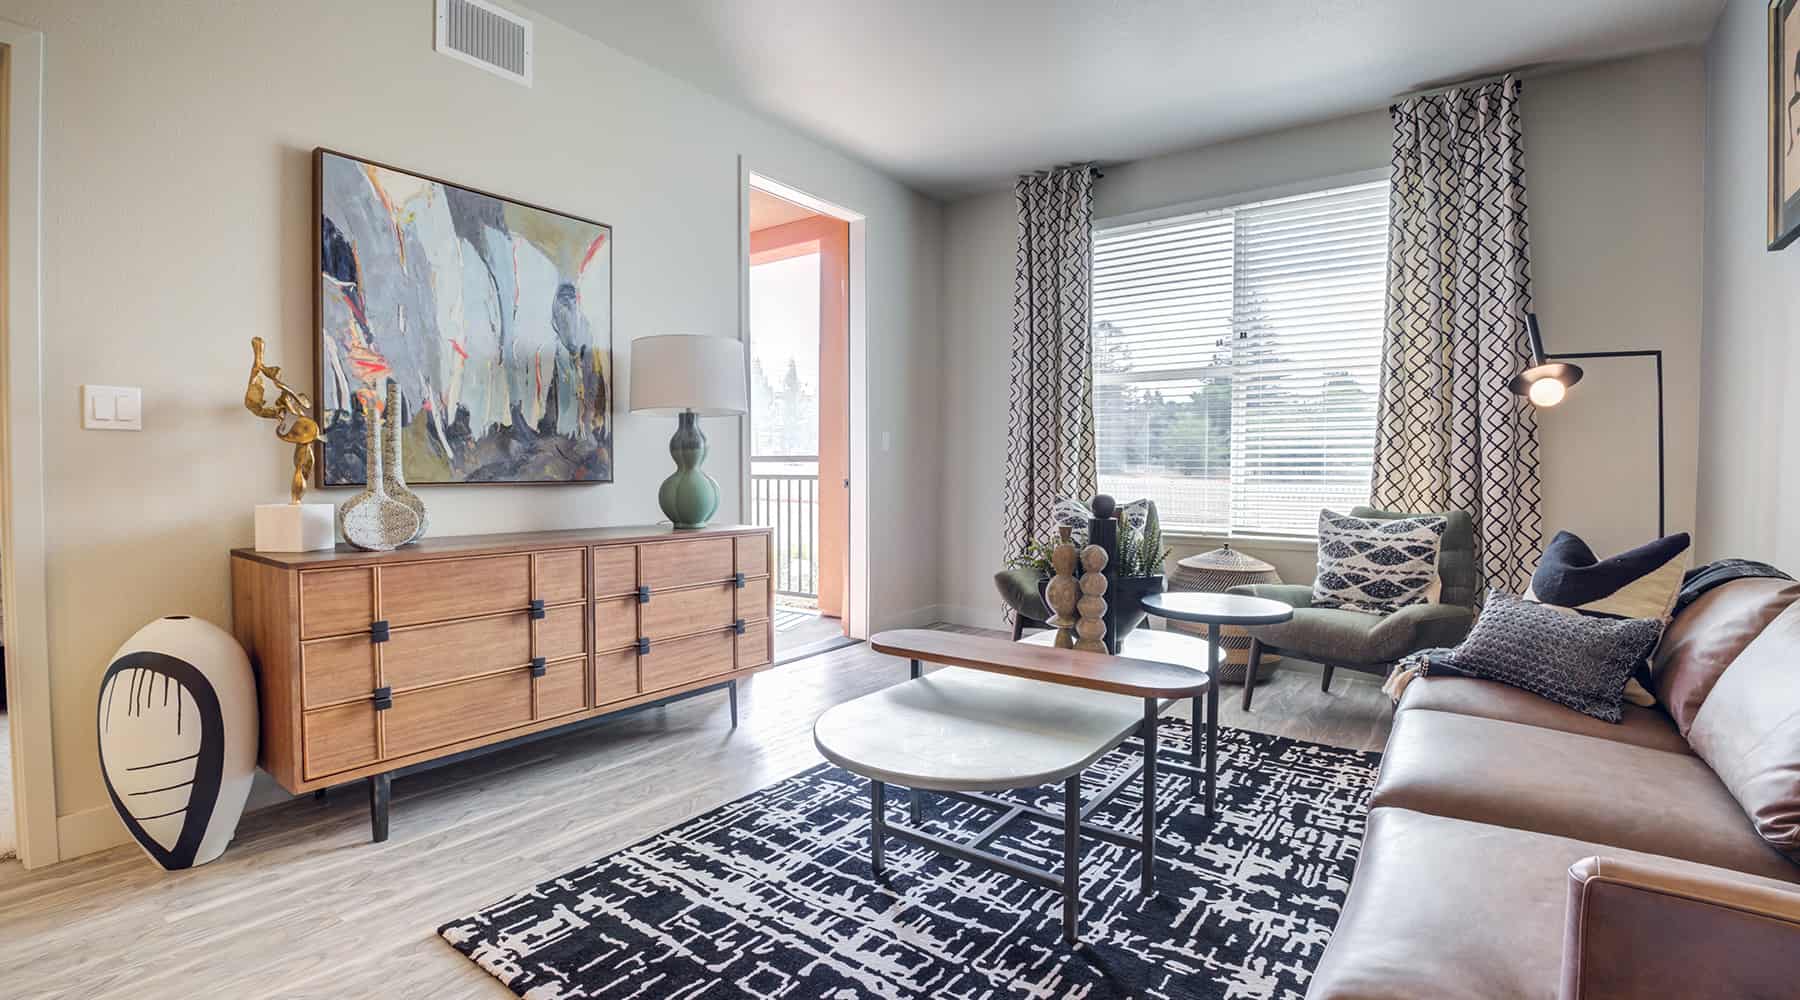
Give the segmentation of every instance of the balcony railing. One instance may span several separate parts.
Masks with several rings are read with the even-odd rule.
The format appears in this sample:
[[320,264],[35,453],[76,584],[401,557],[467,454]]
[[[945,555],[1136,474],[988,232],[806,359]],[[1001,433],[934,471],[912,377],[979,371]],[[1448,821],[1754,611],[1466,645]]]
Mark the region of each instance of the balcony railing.
[[818,557],[817,542],[819,531],[818,497],[819,493],[818,455],[801,456],[752,456],[752,515],[756,524],[772,528],[775,563],[774,572],[777,594],[802,598],[817,598]]

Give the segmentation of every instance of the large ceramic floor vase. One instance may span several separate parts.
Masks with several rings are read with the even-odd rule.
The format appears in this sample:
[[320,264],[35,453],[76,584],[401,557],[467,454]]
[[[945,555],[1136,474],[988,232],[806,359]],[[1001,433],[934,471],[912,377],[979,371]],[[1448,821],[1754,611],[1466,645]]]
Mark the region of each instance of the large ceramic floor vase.
[[385,490],[390,497],[411,509],[418,518],[418,526],[410,541],[416,541],[424,537],[428,529],[428,517],[425,505],[421,498],[408,487],[404,477],[404,467],[402,453],[402,407],[398,384],[390,379],[387,384],[383,421],[383,482]]
[[251,786],[257,759],[259,723],[255,682],[247,654],[230,634],[210,623],[186,616],[172,616],[150,622],[119,648],[102,677],[97,708],[98,741],[103,779],[122,822],[146,853],[166,870],[184,869],[214,860],[223,852],[233,836]]
[[383,460],[382,419],[373,412],[373,401],[365,399],[363,403],[366,433],[366,456],[365,490],[339,507],[338,517],[340,530],[347,542],[359,548],[374,551],[392,550],[413,540],[421,530],[420,515],[405,503],[389,495]]

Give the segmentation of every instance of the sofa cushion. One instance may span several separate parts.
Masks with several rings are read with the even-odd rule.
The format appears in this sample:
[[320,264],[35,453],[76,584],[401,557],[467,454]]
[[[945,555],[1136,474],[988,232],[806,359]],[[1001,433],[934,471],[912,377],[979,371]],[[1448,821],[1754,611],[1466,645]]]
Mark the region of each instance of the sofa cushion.
[[1667,630],[1653,662],[1651,687],[1685,736],[1700,708],[1725,669],[1776,616],[1800,599],[1800,582],[1769,578],[1745,578],[1722,584],[1702,595],[1677,614]]
[[1570,865],[1595,854],[1670,868],[1700,877],[1730,877],[1777,889],[1777,883],[1579,840],[1385,807],[1371,811],[1356,872],[1338,923],[1307,990],[1308,1000],[1369,1000],[1405,997],[1438,998],[1557,997],[1560,984]]
[[1768,844],[1800,863],[1800,661],[1800,603],[1783,610],[1728,666],[1702,704],[1687,735],[1696,753],[1710,764]]
[[1507,721],[1678,753],[1692,753],[1688,745],[1667,715],[1658,709],[1625,704],[1619,724],[1608,723],[1574,711],[1526,691],[1497,682],[1465,677],[1429,675],[1410,682],[1400,703],[1400,710],[1415,709],[1430,710]]
[[1623,692],[1635,669],[1648,658],[1664,626],[1660,619],[1615,619],[1587,617],[1491,590],[1487,602],[1468,636],[1449,654],[1449,664],[1461,673],[1508,683],[1609,723],[1622,718]]
[[1518,723],[1414,708],[1396,718],[1371,805],[1398,807],[1670,856],[1790,881],[1800,881],[1800,868],[1764,843],[1723,784],[1700,758]]

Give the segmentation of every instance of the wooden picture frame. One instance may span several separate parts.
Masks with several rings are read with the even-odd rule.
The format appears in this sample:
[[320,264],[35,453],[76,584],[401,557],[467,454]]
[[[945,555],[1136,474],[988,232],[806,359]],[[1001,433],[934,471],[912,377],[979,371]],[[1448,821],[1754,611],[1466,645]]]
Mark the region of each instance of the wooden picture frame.
[[1769,136],[1767,249],[1773,252],[1785,248],[1800,236],[1800,0],[1770,0],[1768,16],[1770,132]]
[[504,485],[612,483],[614,479],[614,411],[612,229],[611,225],[319,146],[313,151],[314,397],[324,435],[314,477],[319,487],[358,486],[364,479],[363,405],[391,378],[399,383],[405,408],[403,457],[408,485],[455,484]]

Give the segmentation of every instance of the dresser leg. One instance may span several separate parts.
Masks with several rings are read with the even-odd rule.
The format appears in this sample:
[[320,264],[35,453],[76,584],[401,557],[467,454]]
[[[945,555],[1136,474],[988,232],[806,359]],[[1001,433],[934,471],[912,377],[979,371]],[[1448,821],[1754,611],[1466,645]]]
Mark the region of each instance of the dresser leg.
[[728,694],[731,728],[736,729],[739,723],[738,700],[738,690],[737,681],[734,679],[728,683]]
[[328,788],[319,788],[314,791],[313,796],[314,800],[320,802],[326,801],[328,794]]
[[387,772],[369,776],[369,785],[372,840],[377,843],[384,842],[388,839],[389,829],[389,812],[391,785],[391,778]]

